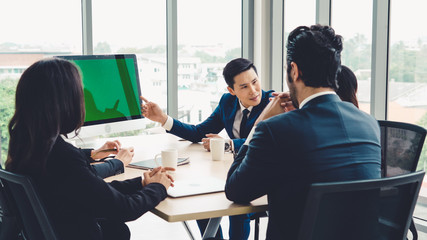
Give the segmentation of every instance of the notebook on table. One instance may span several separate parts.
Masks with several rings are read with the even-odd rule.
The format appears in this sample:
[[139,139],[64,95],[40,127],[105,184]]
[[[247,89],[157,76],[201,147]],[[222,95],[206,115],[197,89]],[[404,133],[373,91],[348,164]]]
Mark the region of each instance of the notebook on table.
[[204,177],[199,179],[183,180],[175,180],[174,187],[169,187],[168,192],[167,190],[169,196],[174,198],[181,197],[197,195],[202,194],[220,192],[224,191],[225,184],[225,180],[220,179],[212,177]]
[[[147,160],[139,161],[137,162],[131,163],[127,166],[129,167],[147,170],[152,169],[158,167],[154,159],[149,159]],[[179,157],[178,160],[178,166],[182,165],[187,164],[190,162],[189,159],[189,157]],[[162,157],[158,158],[159,163],[161,164],[161,158]]]

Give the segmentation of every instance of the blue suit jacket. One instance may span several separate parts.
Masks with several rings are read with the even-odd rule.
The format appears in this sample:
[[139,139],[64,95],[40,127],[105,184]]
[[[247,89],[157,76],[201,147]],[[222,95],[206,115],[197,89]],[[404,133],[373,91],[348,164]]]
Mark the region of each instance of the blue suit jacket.
[[257,126],[253,137],[248,146],[244,144],[229,171],[225,191],[228,199],[237,202],[246,203],[267,194],[269,206],[269,219],[267,233],[267,239],[297,239],[301,216],[308,188],[311,183],[348,180],[380,178],[381,149],[380,144],[380,131],[377,121],[369,115],[359,110],[352,103],[342,102],[337,95],[323,95],[311,100],[301,109],[282,114],[261,122]]
[[[221,98],[217,107],[211,115],[203,122],[197,125],[194,125],[183,123],[178,120],[174,119],[173,126],[169,132],[175,135],[193,142],[200,142],[202,138],[207,137],[204,135],[211,133],[217,134],[225,128],[228,135],[233,141],[235,152],[237,152],[246,139],[236,139],[233,133],[233,126],[236,113],[240,108],[239,101],[237,97],[230,94],[231,93],[226,93]],[[254,107],[253,108],[249,116],[246,124],[247,132],[251,130],[256,120],[265,107],[269,102],[269,98],[274,90],[266,91],[262,91],[262,98],[260,104]]]

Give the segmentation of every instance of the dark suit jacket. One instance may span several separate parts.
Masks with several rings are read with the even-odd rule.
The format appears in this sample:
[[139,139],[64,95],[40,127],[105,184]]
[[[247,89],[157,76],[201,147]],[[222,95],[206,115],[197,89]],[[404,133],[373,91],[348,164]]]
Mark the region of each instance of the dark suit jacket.
[[[237,97],[230,94],[231,93],[226,93],[221,98],[217,107],[211,115],[203,122],[197,125],[194,125],[183,123],[178,120],[174,119],[173,127],[169,132],[175,135],[193,142],[200,142],[202,138],[207,137],[204,135],[211,133],[217,134],[225,128],[228,135],[233,141],[235,152],[237,152],[241,145],[244,143],[245,139],[235,139],[237,138],[233,133],[233,126],[236,113],[240,108],[239,101]],[[248,133],[251,130],[256,120],[265,107],[269,102],[269,98],[274,90],[266,91],[262,91],[262,98],[260,104],[254,107],[253,108],[249,116],[246,125]]]
[[39,191],[54,225],[61,239],[99,239],[100,235],[97,223],[97,219],[107,219],[111,221],[120,222],[132,221],[136,219],[146,212],[152,209],[167,196],[165,186],[158,183],[153,183],[142,188],[141,177],[124,181],[115,181],[107,183],[96,175],[83,151],[67,143],[59,136],[48,158],[47,163],[47,173],[42,177],[33,176],[34,181]]
[[257,126],[253,137],[248,146],[244,144],[229,171],[225,191],[228,199],[237,202],[246,203],[267,194],[269,206],[269,220],[267,234],[267,239],[297,239],[298,230],[308,188],[311,183],[348,180],[380,178],[381,149],[380,144],[380,131],[377,121],[369,115],[357,109],[353,104],[341,101],[337,95],[323,95],[311,100],[301,109],[282,114],[261,122]]
[[[123,173],[124,172],[124,168],[123,163],[119,160],[114,158],[114,159],[107,160],[101,163],[93,164],[92,163],[92,167],[97,175],[102,178],[106,178],[112,176]],[[96,162],[90,157],[92,149],[82,149],[82,151],[88,160],[93,163],[94,162]]]

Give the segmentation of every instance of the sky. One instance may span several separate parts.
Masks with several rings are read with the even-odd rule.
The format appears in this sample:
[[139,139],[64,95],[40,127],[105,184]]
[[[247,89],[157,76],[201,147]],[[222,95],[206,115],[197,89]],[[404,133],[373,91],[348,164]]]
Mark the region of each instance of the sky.
[[[410,42],[416,41],[421,36],[427,37],[427,29],[424,24],[427,23],[427,16],[425,12],[427,8],[427,0],[392,0],[390,8],[390,40],[392,44],[399,41]],[[338,33],[343,35],[345,39],[351,38],[356,33],[363,33],[370,41],[372,38],[372,22],[373,0],[359,0],[355,1],[341,0],[332,0],[332,25],[336,31]]]
[[[0,2],[0,43],[7,42],[12,42],[24,44],[52,44],[60,46],[70,45],[81,49],[81,11],[80,1],[74,0],[59,1],[55,0],[14,0]],[[126,46],[141,47],[154,45],[165,44],[166,38],[166,1],[154,0],[93,0],[93,34],[94,42],[107,41],[114,46]],[[178,44],[215,44],[219,43],[229,46],[240,46],[240,32],[241,20],[241,0],[178,0]],[[427,28],[423,26],[427,21],[427,16],[424,11],[427,7],[427,0],[392,0],[391,7],[391,41],[415,41],[421,36],[427,36]],[[371,39],[372,5],[372,0],[332,0],[332,25],[338,33],[349,39],[357,33],[361,33]],[[300,25],[314,24],[315,0],[285,0],[285,22],[286,32]]]
[[[144,46],[166,44],[166,1],[152,0],[147,1],[135,0],[120,1],[118,5],[116,0],[93,0],[93,16],[94,42],[107,40],[113,44],[135,46],[139,45]],[[194,45],[203,44],[210,45],[220,43],[230,46],[239,47],[241,42],[240,37],[241,19],[241,0],[178,0],[177,18],[178,36],[178,44],[190,44]],[[128,6],[135,6],[131,8]]]
[[[80,1],[72,0],[63,1],[51,0],[13,0],[13,1],[0,1],[0,27],[1,31],[0,42],[12,42],[25,44],[34,43],[40,44],[47,43],[81,45],[81,10]],[[154,0],[92,0],[93,16],[93,35],[94,43],[107,40],[110,44],[120,46],[137,46],[166,45],[166,1]],[[241,42],[240,30],[241,24],[241,0],[178,0],[178,44],[215,44],[220,43],[230,46],[239,47]]]
[[[40,1],[22,0],[16,0],[12,1],[0,1],[0,30],[1,28],[0,42],[11,42],[27,44],[31,43],[60,42],[70,43],[75,42],[78,38],[81,42],[81,32],[80,7],[80,1],[64,1],[44,0]],[[58,11],[52,11],[52,9],[58,9]]]

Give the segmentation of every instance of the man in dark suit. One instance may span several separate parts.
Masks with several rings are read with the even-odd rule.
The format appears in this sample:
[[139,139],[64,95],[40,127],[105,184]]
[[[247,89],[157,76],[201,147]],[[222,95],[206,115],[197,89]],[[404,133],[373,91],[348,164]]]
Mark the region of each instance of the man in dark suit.
[[298,109],[284,113],[281,103],[286,104],[279,96],[272,100],[260,116],[258,122],[249,135],[229,171],[225,190],[227,198],[238,203],[247,203],[264,195],[268,194],[269,210],[269,219],[266,239],[297,239],[298,230],[308,188],[311,183],[348,180],[380,178],[380,162],[381,158],[380,131],[377,121],[372,117],[356,108],[353,104],[341,101],[334,91],[337,87],[336,76],[340,68],[340,54],[342,50],[342,38],[329,26],[314,25],[310,27],[299,27],[290,33],[287,44],[287,81],[293,105]]
[[[146,102],[142,106],[143,115],[153,121],[159,122],[168,132],[193,142],[198,142],[203,141],[204,148],[209,150],[210,138],[220,136],[216,135],[225,128],[230,140],[226,142],[229,148],[237,152],[246,139],[257,118],[267,105],[273,91],[262,91],[256,68],[251,61],[243,58],[238,58],[229,62],[225,67],[223,71],[224,78],[228,86],[227,88],[229,92],[222,96],[217,107],[211,115],[202,123],[194,125],[183,123],[166,115],[157,104],[150,102],[142,96],[141,99]],[[250,223],[249,215],[244,215],[230,216],[230,228],[229,235],[231,240],[247,239],[250,231],[249,221]],[[207,224],[208,220],[199,220],[198,223],[202,235]],[[222,239],[220,228],[217,237]]]

